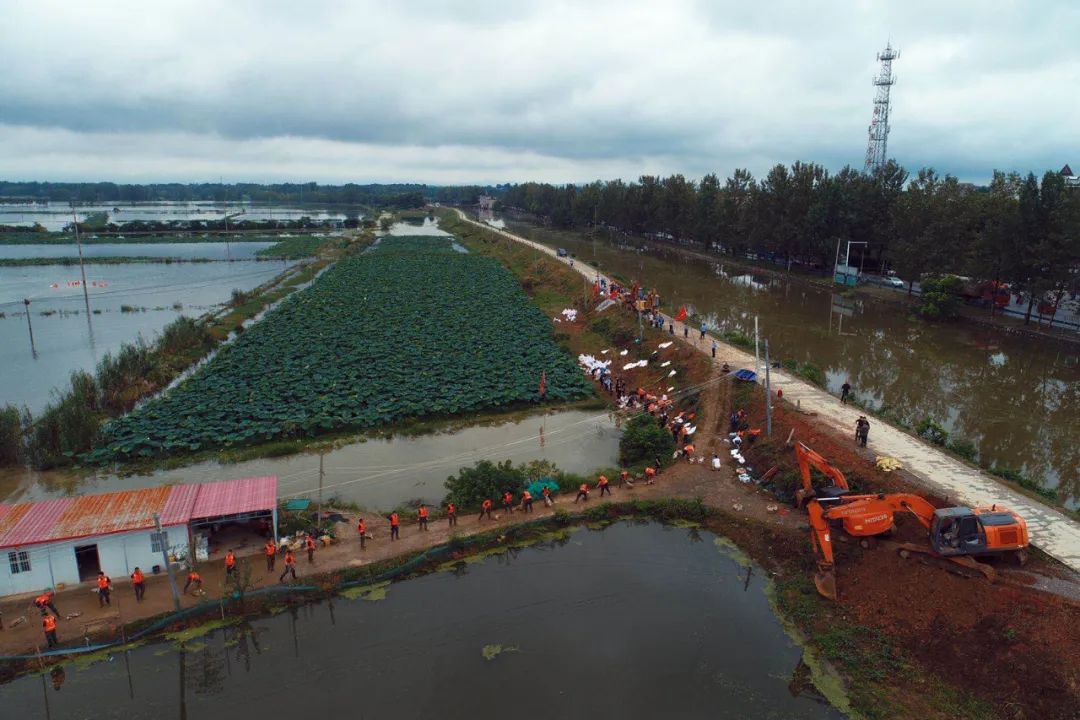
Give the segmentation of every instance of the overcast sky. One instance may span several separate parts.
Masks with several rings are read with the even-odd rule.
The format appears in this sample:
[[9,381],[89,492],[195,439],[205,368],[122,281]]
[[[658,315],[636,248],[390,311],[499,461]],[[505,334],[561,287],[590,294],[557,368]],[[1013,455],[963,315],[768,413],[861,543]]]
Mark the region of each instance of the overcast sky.
[[995,168],[1042,171],[1080,162],[1080,0],[999,1],[650,1],[580,2],[493,0],[458,2],[245,2],[95,2],[0,0],[0,178],[14,180],[216,181],[421,182],[447,184],[542,180],[561,183],[680,172],[692,178],[746,167],[759,177],[775,162],[816,161],[833,170],[863,164],[874,91],[875,55],[891,39],[902,55],[896,63],[889,154],[911,169],[925,164],[979,183]]

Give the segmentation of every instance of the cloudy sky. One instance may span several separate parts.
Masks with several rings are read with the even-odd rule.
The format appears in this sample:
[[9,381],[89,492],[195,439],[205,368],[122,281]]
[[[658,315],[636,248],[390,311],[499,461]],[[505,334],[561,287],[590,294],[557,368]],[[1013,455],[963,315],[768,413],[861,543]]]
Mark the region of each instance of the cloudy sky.
[[680,172],[692,177],[744,167],[759,175],[776,162],[812,159],[834,170],[863,162],[874,91],[875,55],[890,38],[902,53],[896,64],[889,154],[910,168],[926,165],[981,183],[993,168],[1042,171],[1080,162],[1080,0],[953,1],[651,0],[586,1],[514,0],[344,2],[248,1],[71,2],[0,0],[0,178],[14,180],[225,181],[420,182],[443,184],[537,180],[568,182]]

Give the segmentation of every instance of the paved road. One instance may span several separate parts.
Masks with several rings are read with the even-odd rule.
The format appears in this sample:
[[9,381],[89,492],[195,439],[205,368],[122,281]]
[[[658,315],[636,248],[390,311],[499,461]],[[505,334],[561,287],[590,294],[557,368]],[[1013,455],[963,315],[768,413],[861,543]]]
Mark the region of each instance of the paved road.
[[[954,503],[966,506],[1000,504],[1013,509],[1026,519],[1033,545],[1080,573],[1080,524],[1058,511],[1015,491],[992,476],[949,455],[933,446],[877,419],[872,422],[868,450],[874,454],[898,458],[905,468],[930,490]],[[783,389],[785,401],[800,404],[803,410],[816,413],[819,419],[842,432],[853,435],[855,423],[861,412],[856,408],[840,404],[838,398],[782,370],[773,370],[770,381],[778,389]],[[716,362],[728,362],[737,367],[754,368],[754,356],[717,339],[718,346],[723,349],[723,357],[717,357]],[[544,245],[472,220],[459,211],[462,219],[553,256],[556,251]],[[604,276],[587,264],[577,263],[571,266],[589,280]],[[710,352],[712,336],[708,336],[704,344],[697,343],[698,329],[691,328],[690,343],[703,352]],[[682,324],[676,322],[676,337],[682,342]],[[559,258],[563,263],[571,264],[570,258]]]

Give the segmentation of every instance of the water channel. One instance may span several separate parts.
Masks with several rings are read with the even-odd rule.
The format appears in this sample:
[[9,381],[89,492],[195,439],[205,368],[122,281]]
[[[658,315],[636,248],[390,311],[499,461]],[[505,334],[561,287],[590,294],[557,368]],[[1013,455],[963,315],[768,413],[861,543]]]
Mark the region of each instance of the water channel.
[[[80,204],[76,209],[80,220],[85,219],[89,213],[108,213],[110,222],[118,224],[134,221],[163,221],[222,220],[226,213],[238,220],[264,221],[271,220],[297,220],[305,216],[317,221],[345,219],[347,214],[359,216],[363,211],[359,207],[347,209],[335,207],[287,205],[283,206],[245,203],[185,202],[150,202],[146,203],[114,203]],[[29,227],[37,223],[51,231],[62,231],[72,220],[72,210],[66,201],[29,204],[0,203],[0,225],[23,226]]]
[[[150,257],[192,259],[225,260],[253,259],[259,250],[270,247],[276,243],[269,241],[198,242],[136,243],[88,243],[83,245],[84,258],[111,257]],[[79,250],[75,244],[13,244],[0,246],[0,258],[77,258]]]
[[135,720],[168,718],[218,720],[238,717],[407,717],[632,718],[831,719],[843,716],[793,680],[802,650],[787,637],[767,601],[762,570],[741,562],[709,533],[651,525],[617,524],[601,532],[581,530],[560,541],[496,556],[479,563],[391,585],[385,601],[339,599],[295,607],[248,624],[218,630],[184,646],[161,643],[141,647],[82,669],[71,663],[59,674],[20,678],[3,688],[5,704],[27,717],[61,720],[90,717]]
[[712,325],[753,335],[754,316],[759,316],[763,336],[769,339],[773,359],[813,363],[825,371],[828,389],[837,395],[846,379],[861,400],[916,425],[927,416],[950,432],[950,439],[971,442],[984,462],[1017,469],[1059,491],[1070,507],[1080,507],[1080,352],[1075,345],[1013,336],[971,324],[935,324],[909,319],[906,312],[893,304],[847,297],[797,280],[792,281],[730,265],[722,259],[691,258],[670,249],[655,248],[643,252],[575,234],[545,230],[508,220],[508,229],[554,247],[564,247],[583,261],[597,264],[602,270],[658,290],[668,313],[683,305],[707,317]]

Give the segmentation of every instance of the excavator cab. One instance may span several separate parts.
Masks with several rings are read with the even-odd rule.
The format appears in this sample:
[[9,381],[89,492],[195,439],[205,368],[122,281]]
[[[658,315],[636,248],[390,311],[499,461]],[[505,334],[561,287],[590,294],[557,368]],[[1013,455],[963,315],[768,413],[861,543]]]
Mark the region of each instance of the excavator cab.
[[974,508],[956,507],[939,509],[934,512],[930,529],[930,540],[933,551],[944,558],[965,555],[983,555],[1001,552],[1022,551],[1028,544],[1027,526],[1023,519],[1011,511],[994,506],[990,508]]

